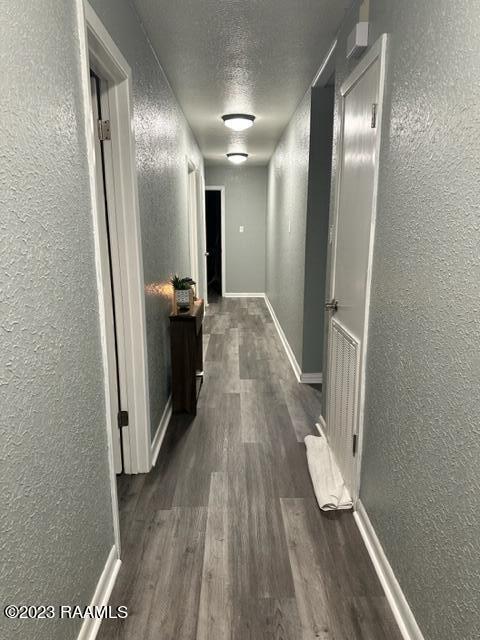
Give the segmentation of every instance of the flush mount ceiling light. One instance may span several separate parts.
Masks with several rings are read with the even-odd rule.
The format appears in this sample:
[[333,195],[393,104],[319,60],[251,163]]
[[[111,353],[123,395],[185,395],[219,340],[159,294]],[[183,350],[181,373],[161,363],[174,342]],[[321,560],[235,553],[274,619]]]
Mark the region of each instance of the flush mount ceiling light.
[[241,131],[246,129],[252,127],[255,120],[255,116],[247,114],[229,114],[221,116],[225,126],[236,131]]
[[227,153],[226,156],[231,163],[235,164],[241,164],[246,161],[248,157],[248,153],[243,153],[236,152],[232,153]]

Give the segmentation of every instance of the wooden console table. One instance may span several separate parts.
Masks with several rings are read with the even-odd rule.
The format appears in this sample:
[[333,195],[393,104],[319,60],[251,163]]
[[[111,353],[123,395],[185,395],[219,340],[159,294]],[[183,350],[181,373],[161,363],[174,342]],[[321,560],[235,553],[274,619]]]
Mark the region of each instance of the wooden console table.
[[[194,302],[193,308],[186,312],[178,312],[170,314],[171,340],[172,386],[172,407],[174,413],[187,413],[196,415],[197,409],[197,379],[203,375],[203,333],[202,328],[204,313],[204,301],[200,299]],[[200,381],[200,387],[202,382],[203,377]]]

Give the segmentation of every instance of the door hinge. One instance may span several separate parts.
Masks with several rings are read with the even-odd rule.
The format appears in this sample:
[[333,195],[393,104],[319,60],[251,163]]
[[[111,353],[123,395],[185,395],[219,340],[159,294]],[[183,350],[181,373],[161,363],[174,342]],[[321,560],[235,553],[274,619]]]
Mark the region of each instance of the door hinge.
[[97,127],[98,125],[98,136],[100,141],[111,140],[111,128],[109,120],[98,120]]
[[371,127],[372,129],[376,128],[377,122],[377,103],[373,103],[372,105],[371,120]]
[[357,442],[358,438],[357,434],[353,434],[353,447],[352,445],[353,456],[355,456],[357,451]]
[[334,235],[334,225],[332,224],[333,225],[329,225],[328,242],[330,244],[332,244]]
[[118,414],[118,427],[121,428],[129,425],[129,416],[128,411],[119,411]]
[[338,311],[338,301],[335,299],[330,300],[332,301],[327,301],[325,304],[325,308],[329,311],[333,313],[336,313],[334,312]]

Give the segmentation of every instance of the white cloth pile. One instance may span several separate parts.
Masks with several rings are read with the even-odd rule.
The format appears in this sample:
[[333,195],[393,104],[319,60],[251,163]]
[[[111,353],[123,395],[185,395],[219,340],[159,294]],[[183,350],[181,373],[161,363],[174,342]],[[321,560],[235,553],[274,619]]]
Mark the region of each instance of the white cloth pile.
[[353,505],[349,492],[345,486],[344,481],[333,455],[324,436],[320,437],[308,435],[305,439],[308,466],[317,500],[321,509],[327,511],[341,509],[351,509]]

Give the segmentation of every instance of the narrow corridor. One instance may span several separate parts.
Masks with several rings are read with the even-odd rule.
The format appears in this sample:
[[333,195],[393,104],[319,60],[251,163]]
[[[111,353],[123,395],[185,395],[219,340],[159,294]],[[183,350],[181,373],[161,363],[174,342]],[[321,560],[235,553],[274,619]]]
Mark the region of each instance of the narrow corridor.
[[400,635],[351,513],[323,514],[317,506],[307,469],[303,437],[312,432],[319,412],[320,390],[296,381],[263,299],[220,299],[210,306],[204,323],[205,359],[205,381],[200,397],[198,416],[192,421],[183,416],[173,417],[157,465],[149,475],[123,476],[120,488],[122,548],[123,565],[109,604],[128,606],[129,616],[126,620],[105,620],[98,638],[125,640],[257,640],[261,639],[400,640]]

